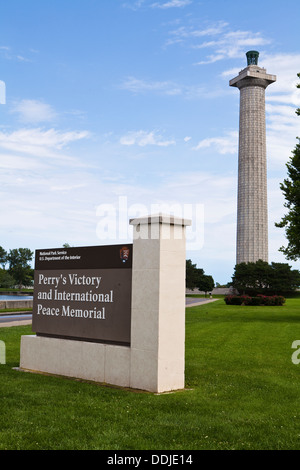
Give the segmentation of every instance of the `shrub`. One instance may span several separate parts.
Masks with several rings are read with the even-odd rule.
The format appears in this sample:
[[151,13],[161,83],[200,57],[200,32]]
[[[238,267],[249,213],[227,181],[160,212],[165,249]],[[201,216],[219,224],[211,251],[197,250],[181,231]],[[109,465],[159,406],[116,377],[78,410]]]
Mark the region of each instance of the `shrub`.
[[260,294],[256,296],[251,297],[246,295],[229,295],[225,296],[224,300],[227,305],[237,305],[258,306],[281,306],[285,303],[286,299],[282,296],[275,295],[273,296],[268,296]]
[[271,296],[259,295],[262,301],[262,305],[271,306],[281,306],[285,303],[286,299],[282,296],[277,295]]
[[255,306],[263,305],[263,302],[261,297],[259,296],[255,297],[252,297],[251,300],[250,304],[248,305]]
[[242,297],[241,296],[229,295],[225,297],[225,301],[227,305],[242,305],[243,301]]
[[282,296],[274,296],[275,301],[275,305],[282,306],[286,301],[286,299]]
[[242,304],[245,305],[251,305],[252,298],[250,296],[246,295],[242,295],[241,297],[243,300]]
[[261,299],[261,305],[270,306],[276,305],[275,304],[275,298],[276,297],[272,296],[259,295],[259,296]]

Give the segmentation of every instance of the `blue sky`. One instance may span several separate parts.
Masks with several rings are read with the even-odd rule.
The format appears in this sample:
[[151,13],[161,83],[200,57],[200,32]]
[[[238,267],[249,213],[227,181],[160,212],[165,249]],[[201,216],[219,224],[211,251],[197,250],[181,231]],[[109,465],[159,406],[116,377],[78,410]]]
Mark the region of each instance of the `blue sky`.
[[[1,232],[0,243],[6,250],[19,247],[35,249],[61,247],[64,242],[77,246],[130,242],[126,219],[161,209],[170,209],[176,214],[193,218],[193,226],[188,233],[187,256],[220,284],[230,281],[235,263],[239,91],[229,87],[229,82],[246,64],[245,52],[252,49],[260,51],[259,65],[277,76],[277,82],[268,88],[266,93],[269,217],[269,261],[287,262],[278,249],[285,242],[284,231],[273,226],[284,214],[284,201],[279,185],[286,176],[286,163],[296,143],[300,122],[294,111],[300,104],[300,94],[296,87],[300,65],[299,32],[300,2],[295,0],[252,1],[250,6],[235,0],[131,0],[0,0],[0,102],[5,83],[5,104],[0,104]],[[299,263],[288,263],[299,270]]]

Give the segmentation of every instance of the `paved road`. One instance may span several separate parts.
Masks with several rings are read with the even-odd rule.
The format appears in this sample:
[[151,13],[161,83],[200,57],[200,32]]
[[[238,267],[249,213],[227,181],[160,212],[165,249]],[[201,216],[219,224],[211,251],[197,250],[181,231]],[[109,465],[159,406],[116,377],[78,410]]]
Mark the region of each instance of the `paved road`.
[[186,307],[191,307],[195,306],[202,305],[213,302],[220,299],[197,298],[195,297],[186,297]]
[[3,327],[18,326],[31,324],[32,320],[32,315],[30,314],[17,314],[3,315],[4,314],[0,315],[0,328]]

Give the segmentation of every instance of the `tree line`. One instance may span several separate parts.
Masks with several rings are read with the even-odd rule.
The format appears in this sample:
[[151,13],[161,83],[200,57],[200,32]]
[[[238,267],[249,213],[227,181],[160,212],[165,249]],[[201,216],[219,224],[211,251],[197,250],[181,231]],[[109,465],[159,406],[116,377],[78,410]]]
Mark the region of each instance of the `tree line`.
[[285,295],[295,292],[300,285],[300,274],[298,270],[293,269],[286,263],[270,263],[260,260],[256,262],[242,263],[236,265],[235,267],[231,285],[241,294],[254,295],[260,294],[269,295]]
[[191,290],[198,289],[206,293],[210,292],[213,290],[215,283],[213,277],[210,275],[206,275],[202,268],[197,268],[196,264],[193,264],[190,259],[186,261],[186,288]]
[[[293,269],[286,263],[270,263],[260,260],[256,262],[240,263],[235,266],[231,282],[227,283],[227,287],[231,287],[240,294],[255,295],[259,294],[270,295],[286,295],[294,292],[300,287],[300,271]],[[212,291],[215,285],[213,277],[205,274],[203,269],[198,268],[190,259],[186,261],[186,288],[191,290],[198,289],[207,293]]]
[[7,252],[4,248],[0,246],[0,265],[2,266],[0,269],[0,287],[5,288],[11,288],[17,286],[19,287],[32,285],[34,276],[34,271],[30,264],[33,258],[34,253],[30,249],[26,248],[11,249]]

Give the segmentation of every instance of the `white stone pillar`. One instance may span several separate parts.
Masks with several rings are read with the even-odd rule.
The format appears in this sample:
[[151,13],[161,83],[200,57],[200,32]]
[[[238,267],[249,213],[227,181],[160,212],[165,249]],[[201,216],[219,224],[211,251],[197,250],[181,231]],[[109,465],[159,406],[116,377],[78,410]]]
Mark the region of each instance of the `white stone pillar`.
[[129,222],[133,225],[133,258],[131,340],[131,364],[130,387],[142,389],[156,393],[184,388],[185,352],[185,304],[186,226],[191,225],[190,221],[165,215],[159,215],[134,219]]

